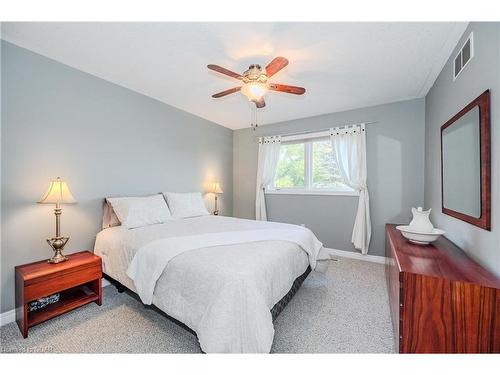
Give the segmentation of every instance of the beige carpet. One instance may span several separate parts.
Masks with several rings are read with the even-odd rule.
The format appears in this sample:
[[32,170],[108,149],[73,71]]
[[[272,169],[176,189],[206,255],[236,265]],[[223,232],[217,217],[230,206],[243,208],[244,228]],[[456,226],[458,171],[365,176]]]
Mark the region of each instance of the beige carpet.
[[[394,345],[383,265],[342,258],[337,261],[324,261],[311,273],[295,296],[275,322],[275,336],[272,352],[281,353],[389,353],[394,351]],[[96,352],[109,353],[113,352],[136,353],[200,353],[197,337],[155,311],[146,308],[126,293],[119,294],[114,287],[110,286],[104,288],[104,301],[101,307],[91,304],[30,329],[28,339],[23,339],[15,322],[0,328],[1,352],[76,352],[89,353]]]

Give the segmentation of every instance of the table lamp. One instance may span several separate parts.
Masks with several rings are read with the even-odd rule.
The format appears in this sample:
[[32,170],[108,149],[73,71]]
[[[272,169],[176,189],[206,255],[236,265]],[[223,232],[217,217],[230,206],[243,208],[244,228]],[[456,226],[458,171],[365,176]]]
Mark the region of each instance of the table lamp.
[[54,237],[47,239],[47,243],[51,246],[55,253],[53,257],[48,260],[49,263],[59,263],[67,260],[67,257],[62,254],[62,250],[68,241],[70,237],[62,237],[60,234],[60,218],[62,211],[60,204],[76,203],[76,201],[72,195],[66,183],[58,177],[50,183],[47,191],[38,203],[49,204],[56,204],[54,211],[56,222],[56,232]]
[[217,182],[215,182],[212,187],[212,188],[211,192],[214,194],[215,198],[215,205],[213,214],[216,215],[220,214],[217,206],[218,197],[217,194],[222,194],[223,192],[223,190],[221,188],[219,183]]

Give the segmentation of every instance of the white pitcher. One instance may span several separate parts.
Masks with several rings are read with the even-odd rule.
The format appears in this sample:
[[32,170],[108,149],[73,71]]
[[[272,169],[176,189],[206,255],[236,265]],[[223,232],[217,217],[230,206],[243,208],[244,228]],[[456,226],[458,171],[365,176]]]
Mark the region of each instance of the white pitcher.
[[409,229],[413,231],[419,232],[428,233],[432,232],[434,227],[432,223],[429,218],[431,210],[423,211],[422,207],[412,208],[413,218],[409,225]]

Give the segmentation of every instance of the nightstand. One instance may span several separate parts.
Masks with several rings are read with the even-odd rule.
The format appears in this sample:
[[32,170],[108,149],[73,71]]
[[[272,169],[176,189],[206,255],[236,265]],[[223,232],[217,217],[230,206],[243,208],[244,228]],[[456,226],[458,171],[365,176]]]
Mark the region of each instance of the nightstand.
[[[102,305],[102,288],[101,284],[102,272],[101,258],[88,251],[84,251],[68,255],[68,261],[55,264],[49,263],[45,260],[15,267],[16,307],[16,320],[24,338],[28,337],[28,329],[33,326],[92,302]],[[60,293],[59,301],[34,311],[28,311],[28,306],[30,302],[55,294]]]

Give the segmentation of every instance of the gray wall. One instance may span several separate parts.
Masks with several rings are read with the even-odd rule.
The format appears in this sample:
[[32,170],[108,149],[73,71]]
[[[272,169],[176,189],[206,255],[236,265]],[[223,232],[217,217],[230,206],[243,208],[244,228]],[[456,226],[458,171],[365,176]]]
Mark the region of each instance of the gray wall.
[[221,198],[222,213],[231,215],[232,211],[232,131],[149,98],[2,41],[2,162],[1,166],[2,192],[1,312],[14,308],[14,266],[50,257],[52,252],[44,240],[54,233],[53,206],[35,204],[44,192],[52,178],[59,176],[64,178],[78,201],[77,205],[63,206],[62,233],[72,236],[67,246],[67,253],[93,248],[95,236],[101,225],[101,203],[104,196],[154,193],[166,190],[177,191],[201,191],[214,179],[219,180],[225,192]]
[[[372,229],[372,238],[368,254],[383,255],[385,238],[384,227],[385,223],[408,223],[411,218],[410,208],[423,204],[424,168],[424,99],[416,99],[377,106],[278,123],[259,127],[256,131],[245,129],[235,131],[233,140],[234,216],[246,218],[255,218],[255,182],[258,145],[255,140],[256,136],[279,134],[307,130],[321,129],[344,124],[368,121],[377,121],[377,123],[367,125],[367,161]],[[300,224],[305,223],[327,247],[354,251],[350,240],[358,201],[357,197],[341,196],[274,195],[266,195],[269,220]]]
[[[425,205],[433,209],[431,218],[436,226],[445,230],[447,237],[461,247],[473,258],[490,270],[500,276],[500,140],[500,111],[499,107],[500,95],[500,23],[471,23],[426,97],[425,103],[426,111],[425,194]],[[492,232],[487,231],[441,213],[440,127],[455,114],[471,101],[487,89],[491,90],[492,184]],[[474,34],[474,57],[454,82],[452,75],[453,58],[472,30]]]

